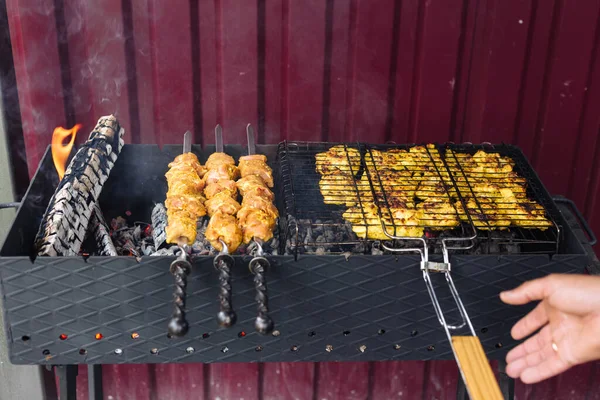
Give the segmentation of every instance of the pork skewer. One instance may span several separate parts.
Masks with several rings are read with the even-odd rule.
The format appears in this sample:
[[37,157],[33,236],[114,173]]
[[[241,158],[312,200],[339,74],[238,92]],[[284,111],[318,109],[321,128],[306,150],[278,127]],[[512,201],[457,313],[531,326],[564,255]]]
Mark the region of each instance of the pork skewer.
[[263,244],[272,238],[278,212],[272,201],[274,197],[269,188],[273,186],[272,172],[266,163],[266,156],[256,154],[253,127],[248,123],[247,128],[248,156],[240,157],[239,166],[242,177],[238,182],[238,187],[243,196],[242,209],[237,213],[243,232],[244,243],[254,242],[256,246],[255,257],[249,262],[249,269],[254,275],[254,282],[256,291],[257,315],[255,322],[255,329],[262,334],[266,334],[274,330],[274,322],[269,315],[268,302],[268,294],[265,273],[266,269],[270,267],[269,261],[264,257]]
[[205,177],[206,188],[204,192],[207,198],[206,205],[208,214],[211,218],[206,230],[205,237],[220,253],[214,259],[213,263],[219,274],[220,287],[219,292],[219,312],[216,319],[220,327],[229,327],[235,324],[237,317],[233,309],[232,301],[231,270],[234,264],[234,258],[229,254],[235,252],[241,242],[242,234],[236,216],[237,212],[241,207],[236,199],[238,192],[235,183],[238,173],[234,158],[224,153],[221,125],[216,125],[215,132],[216,152],[211,155],[206,163],[208,171]]
[[196,227],[197,219],[207,213],[204,207],[204,199],[201,195],[203,187],[200,175],[203,175],[204,171],[197,158],[191,151],[191,134],[188,130],[184,135],[183,152],[169,165],[170,169],[166,175],[169,187],[165,204],[167,211],[166,241],[173,244],[177,244],[180,249],[179,257],[170,265],[170,271],[173,275],[175,282],[173,315],[168,324],[168,331],[171,336],[184,336],[190,328],[185,316],[187,277],[191,271],[191,264],[187,256],[188,246],[194,243],[197,234]]

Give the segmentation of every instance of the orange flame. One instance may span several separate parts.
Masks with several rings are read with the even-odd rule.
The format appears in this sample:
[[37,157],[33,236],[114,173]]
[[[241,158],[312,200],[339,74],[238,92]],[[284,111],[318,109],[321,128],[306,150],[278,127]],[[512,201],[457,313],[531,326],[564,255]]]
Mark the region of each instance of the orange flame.
[[[60,180],[64,177],[67,160],[70,154],[78,131],[82,125],[77,123],[73,128],[67,129],[60,127],[55,128],[52,138],[51,147],[54,165]],[[70,141],[65,144],[64,141],[71,135]]]

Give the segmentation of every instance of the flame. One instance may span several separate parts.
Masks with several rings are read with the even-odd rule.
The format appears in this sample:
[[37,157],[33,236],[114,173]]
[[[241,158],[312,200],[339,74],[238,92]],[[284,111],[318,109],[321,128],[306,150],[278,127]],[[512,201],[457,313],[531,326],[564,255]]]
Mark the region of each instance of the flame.
[[[77,123],[73,128],[67,129],[60,127],[55,128],[52,138],[52,156],[55,168],[61,181],[64,176],[66,165],[70,154],[78,131],[82,125]],[[69,142],[65,144],[62,144],[67,137],[72,136]]]

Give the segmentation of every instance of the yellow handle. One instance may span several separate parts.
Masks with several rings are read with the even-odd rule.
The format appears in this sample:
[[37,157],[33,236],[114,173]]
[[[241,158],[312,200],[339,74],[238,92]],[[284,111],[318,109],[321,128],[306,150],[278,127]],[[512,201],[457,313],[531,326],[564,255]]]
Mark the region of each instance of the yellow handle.
[[474,336],[456,336],[452,338],[455,354],[464,378],[466,387],[470,396],[471,400],[504,400],[500,389],[478,337]]

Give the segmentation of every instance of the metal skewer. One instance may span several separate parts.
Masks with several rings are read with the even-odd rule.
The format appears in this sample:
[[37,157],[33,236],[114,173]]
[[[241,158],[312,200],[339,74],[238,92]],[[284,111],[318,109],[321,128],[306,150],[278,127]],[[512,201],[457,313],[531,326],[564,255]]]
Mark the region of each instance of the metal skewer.
[[[222,248],[219,254],[214,258],[213,263],[219,274],[219,279],[220,285],[218,299],[219,297],[219,306],[220,310],[217,316],[218,325],[222,327],[230,327],[235,324],[237,317],[233,309],[232,300],[231,269],[235,263],[234,259],[229,253],[228,245],[221,239],[219,239]],[[216,152],[224,152],[224,149],[221,126],[217,124],[215,128],[215,148]]]
[[230,268],[235,264],[235,261],[229,253],[227,245],[223,240],[219,239],[222,246],[221,252],[215,257],[213,262],[215,267],[219,273],[220,290],[219,291],[219,304],[220,310],[217,316],[217,321],[220,327],[230,327],[235,324],[237,317],[233,309],[232,300],[232,292]]
[[268,295],[265,275],[265,271],[270,265],[269,261],[264,257],[263,244],[261,239],[253,238],[254,241],[257,247],[255,257],[250,261],[249,266],[250,271],[254,274],[254,282],[256,291],[256,295],[255,299],[257,303],[257,316],[255,322],[255,329],[262,334],[269,334],[274,328],[274,323],[272,319],[268,314]]
[[[191,271],[191,264],[188,259],[187,252],[188,247],[183,239],[178,242],[180,253],[176,260],[171,263],[170,267],[170,271],[174,277],[175,283],[175,287],[173,295],[174,305],[172,316],[168,324],[168,331],[171,336],[183,336],[189,331],[189,325],[185,317],[185,310],[187,281],[187,277]],[[192,139],[191,134],[188,130],[184,135],[183,153],[191,152]]]
[[[274,322],[268,314],[268,296],[265,273],[266,269],[271,266],[269,262],[264,256],[263,243],[261,239],[254,237],[253,240],[257,246],[254,258],[250,261],[249,266],[250,271],[254,274],[254,282],[256,290],[256,295],[255,299],[257,303],[257,317],[255,321],[255,329],[262,334],[267,334],[274,329]],[[256,148],[255,144],[254,131],[250,123],[246,128],[247,133],[248,153],[250,155],[256,154]]]
[[175,283],[175,289],[173,294],[174,302],[174,307],[171,319],[168,324],[168,331],[171,336],[183,336],[189,331],[189,325],[185,317],[186,290],[187,284],[187,277],[191,271],[191,264],[188,259],[186,251],[187,249],[187,245],[179,245],[180,253],[177,259],[173,261],[170,267],[170,271],[174,277]]
[[215,152],[222,153],[224,152],[224,148],[222,134],[222,127],[218,123],[215,128]]

